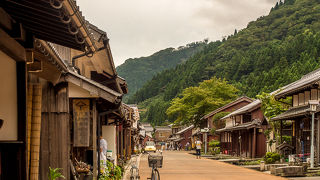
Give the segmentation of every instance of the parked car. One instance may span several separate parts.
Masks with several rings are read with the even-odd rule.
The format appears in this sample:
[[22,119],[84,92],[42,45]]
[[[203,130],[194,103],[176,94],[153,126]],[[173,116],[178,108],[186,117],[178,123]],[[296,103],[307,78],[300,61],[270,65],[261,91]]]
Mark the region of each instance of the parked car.
[[147,141],[145,145],[144,151],[147,152],[156,152],[155,142],[153,141]]

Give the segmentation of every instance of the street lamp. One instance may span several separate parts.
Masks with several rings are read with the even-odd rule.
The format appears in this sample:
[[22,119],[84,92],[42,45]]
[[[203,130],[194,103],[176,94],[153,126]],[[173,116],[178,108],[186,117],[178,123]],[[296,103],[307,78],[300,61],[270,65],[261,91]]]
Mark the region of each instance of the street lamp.
[[314,115],[317,109],[318,104],[319,106],[319,101],[315,100],[309,100],[310,110],[310,111],[312,115],[312,122],[310,123],[312,123],[311,127],[312,125],[311,140],[311,160],[310,164],[311,163],[310,167],[313,168],[314,168]]

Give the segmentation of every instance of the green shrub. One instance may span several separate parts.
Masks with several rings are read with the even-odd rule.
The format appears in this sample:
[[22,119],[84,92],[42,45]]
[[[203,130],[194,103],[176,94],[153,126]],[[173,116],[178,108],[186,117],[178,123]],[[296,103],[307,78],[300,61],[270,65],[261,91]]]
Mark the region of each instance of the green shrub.
[[117,166],[113,165],[110,161],[106,161],[106,166],[103,165],[103,161],[101,161],[101,174],[99,178],[99,180],[120,180],[122,177],[123,172],[123,168],[121,166]]
[[274,163],[272,158],[267,158],[266,161],[267,164],[271,164]]
[[280,154],[276,153],[275,153],[271,155],[271,157],[275,162],[280,160]]
[[65,179],[65,177],[58,171],[62,169],[60,168],[53,168],[49,167],[49,171],[48,178],[50,180],[56,180],[57,178],[61,178]]
[[270,164],[275,163],[275,162],[280,160],[280,154],[273,152],[267,152],[265,156],[264,157],[264,161],[268,164]]
[[286,141],[285,142],[287,143],[290,144],[292,143],[292,137],[290,136],[282,136],[282,142]]
[[220,144],[221,143],[217,140],[211,140],[209,143],[209,147],[210,147],[214,148],[219,146]]

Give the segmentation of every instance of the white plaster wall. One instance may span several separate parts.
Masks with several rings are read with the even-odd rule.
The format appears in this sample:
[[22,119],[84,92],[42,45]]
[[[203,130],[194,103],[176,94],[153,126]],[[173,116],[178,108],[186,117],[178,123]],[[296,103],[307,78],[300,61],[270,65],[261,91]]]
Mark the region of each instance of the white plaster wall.
[[233,125],[233,120],[231,118],[227,118],[226,121],[226,127],[232,127]]
[[116,126],[102,126],[102,134],[103,138],[107,141],[108,145],[108,150],[112,150],[112,158],[116,159],[115,160],[115,164],[117,164],[117,159],[116,154],[117,156],[116,145]]
[[0,119],[4,120],[3,126],[0,130],[0,141],[12,141],[17,140],[17,124],[18,126],[17,117],[17,89],[16,62],[0,50]]

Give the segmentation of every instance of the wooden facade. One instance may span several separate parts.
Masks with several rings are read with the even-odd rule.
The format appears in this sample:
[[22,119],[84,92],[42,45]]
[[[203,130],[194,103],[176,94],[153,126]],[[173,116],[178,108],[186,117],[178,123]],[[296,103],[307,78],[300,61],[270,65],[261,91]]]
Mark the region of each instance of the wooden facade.
[[[91,25],[87,25],[74,1],[56,1],[58,5],[43,1],[36,3],[30,3],[26,1],[13,2],[8,0],[0,1],[0,52],[2,68],[7,69],[6,74],[0,74],[9,77],[10,83],[0,80],[1,90],[10,90],[3,95],[15,101],[16,105],[7,104],[9,116],[0,111],[0,119],[6,123],[0,130],[0,179],[47,179],[49,168],[62,168],[62,174],[69,180],[74,174],[70,173],[76,158],[93,166],[95,177],[99,164],[96,154],[100,150],[98,137],[101,132],[101,126],[104,120],[109,118],[115,120],[117,126],[123,117],[120,107],[122,95],[127,92],[126,81],[117,76],[114,65],[106,33]],[[86,109],[79,110],[82,105],[77,109],[73,100],[78,101],[86,101]],[[8,138],[2,138],[1,133],[8,130],[12,132]],[[82,62],[74,63],[74,59],[84,57]],[[7,103],[1,98],[1,107]],[[95,32],[89,34],[89,28]],[[62,20],[59,15],[65,15]],[[125,142],[131,142],[130,138]],[[7,83],[8,89],[4,88]],[[125,148],[121,146],[121,151]],[[91,58],[87,57],[90,53]]]
[[[292,101],[289,109],[285,112],[271,119],[275,121],[280,121],[281,126],[280,131],[280,143],[281,143],[289,138],[289,142],[285,142],[294,147],[291,154],[296,154],[297,156],[306,158],[310,157],[311,147],[311,125],[311,113],[310,109],[309,100],[320,101],[320,90],[318,86],[318,83],[320,79],[318,75],[320,71],[320,68],[304,76],[299,80],[288,85],[282,88],[284,89],[275,94],[275,98],[280,101],[289,97],[292,98]],[[316,166],[319,162],[320,150],[320,121],[318,120],[319,114],[319,106],[318,106],[315,113],[315,123],[314,125],[315,129],[314,140]]]
[[226,120],[226,127],[218,130],[215,132],[220,133],[221,151],[226,154],[234,155],[238,156],[251,158],[262,157],[266,154],[266,138],[264,132],[268,128],[268,124],[260,108],[261,104],[259,100],[257,100],[241,108],[222,118],[222,120]]
[[[245,96],[241,97],[215,110],[206,115],[202,118],[203,122],[200,127],[201,129],[205,128],[209,128],[210,130],[214,128],[214,129],[218,129],[223,128],[223,123],[216,123],[221,126],[216,127],[213,122],[213,117],[217,114],[223,112],[230,112],[230,113],[243,107],[247,105],[253,101],[253,100]],[[209,133],[207,135],[207,142],[209,142],[212,140],[218,140],[220,139],[219,134],[211,135],[213,134]],[[203,140],[205,136],[203,135],[205,134],[201,133],[202,135],[201,139]]]

